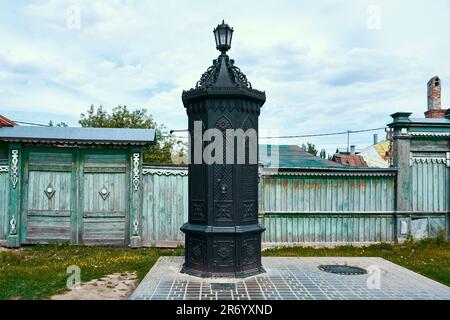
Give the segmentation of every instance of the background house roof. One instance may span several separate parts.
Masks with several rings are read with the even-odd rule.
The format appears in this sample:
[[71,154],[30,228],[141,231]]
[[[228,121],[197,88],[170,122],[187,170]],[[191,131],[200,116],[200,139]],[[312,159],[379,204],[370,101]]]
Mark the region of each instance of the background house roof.
[[368,166],[363,157],[359,155],[338,154],[337,154],[333,155],[333,160],[344,165],[355,167],[366,167]]
[[417,123],[434,124],[450,124],[450,119],[446,118],[410,118],[411,122],[413,123]]
[[259,144],[259,161],[265,168],[326,168],[345,167],[338,163],[318,157],[306,152],[297,145],[271,145]]
[[0,116],[0,128],[5,127],[11,127],[16,125],[17,124],[13,121],[1,115]]
[[0,141],[17,142],[43,143],[84,144],[97,144],[120,145],[150,145],[155,143],[155,129],[149,129],[110,128],[92,128],[70,127],[45,127],[23,126],[17,126],[13,127],[2,127],[0,130]]
[[360,151],[359,155],[362,156],[368,167],[372,167],[387,168],[389,167],[389,162],[390,140],[385,140],[370,146]]

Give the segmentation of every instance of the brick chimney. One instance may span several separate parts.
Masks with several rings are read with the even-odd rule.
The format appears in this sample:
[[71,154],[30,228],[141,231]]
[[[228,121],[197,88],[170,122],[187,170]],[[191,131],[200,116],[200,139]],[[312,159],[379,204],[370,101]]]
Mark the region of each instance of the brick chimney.
[[429,80],[427,86],[427,94],[428,110],[424,113],[426,118],[445,118],[445,114],[446,110],[441,108],[441,82],[438,76],[435,76]]

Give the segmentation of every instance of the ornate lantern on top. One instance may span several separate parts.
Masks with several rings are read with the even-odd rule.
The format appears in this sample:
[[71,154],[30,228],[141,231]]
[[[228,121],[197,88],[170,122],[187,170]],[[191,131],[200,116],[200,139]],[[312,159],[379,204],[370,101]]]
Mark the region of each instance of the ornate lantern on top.
[[227,25],[223,19],[222,24],[221,24],[216,27],[213,32],[215,37],[216,47],[222,54],[226,54],[227,51],[231,48],[231,44],[233,32],[234,30]]
[[[188,127],[191,138],[189,174],[189,220],[180,228],[185,234],[185,262],[182,272],[203,277],[221,276],[232,277],[243,277],[253,275],[264,271],[261,264],[261,235],[264,229],[258,222],[258,176],[257,149],[258,116],[266,98],[265,93],[252,88],[246,77],[225,52],[230,50],[233,30],[223,21],[214,31],[216,47],[221,53],[196,84],[195,88],[183,92],[182,98],[188,117]],[[221,149],[210,153],[215,159],[212,163],[205,158],[211,148],[207,141],[215,142],[220,141]],[[211,131],[219,135],[209,140]]]

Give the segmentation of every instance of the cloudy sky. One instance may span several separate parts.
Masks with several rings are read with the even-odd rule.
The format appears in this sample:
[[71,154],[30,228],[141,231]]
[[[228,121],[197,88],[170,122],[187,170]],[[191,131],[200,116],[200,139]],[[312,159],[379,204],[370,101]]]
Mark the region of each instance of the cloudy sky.
[[[443,106],[450,106],[447,93],[450,89],[450,0],[418,1],[365,1],[361,0],[323,1],[156,1],[120,0],[99,1],[85,0],[12,1],[0,0],[0,113],[14,120],[43,123],[63,121],[77,127],[80,114],[92,104],[110,109],[121,104],[134,108],[147,108],[159,122],[171,129],[182,129],[186,127],[187,120],[181,100],[181,90],[191,88],[218,54],[214,45],[212,30],[223,18],[235,29],[232,47],[229,53],[256,88],[266,91],[267,99],[260,118],[261,128],[268,128],[268,135],[300,135],[382,127],[390,121],[390,114],[397,111],[409,111],[421,118],[426,108],[426,81],[437,73],[443,81]],[[311,141],[331,152],[338,146],[346,146],[346,135],[321,138],[280,140],[280,143],[296,144]],[[373,132],[352,134],[350,142],[360,148],[371,144]]]

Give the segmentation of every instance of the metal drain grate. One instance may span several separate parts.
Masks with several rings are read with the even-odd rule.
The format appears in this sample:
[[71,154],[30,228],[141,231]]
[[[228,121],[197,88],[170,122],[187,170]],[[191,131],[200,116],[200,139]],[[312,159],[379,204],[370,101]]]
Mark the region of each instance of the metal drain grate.
[[236,290],[236,284],[234,283],[211,283],[211,290],[216,291],[234,290]]
[[356,275],[367,274],[367,272],[365,269],[353,266],[341,265],[321,265],[317,268],[322,271],[336,274],[347,275]]

